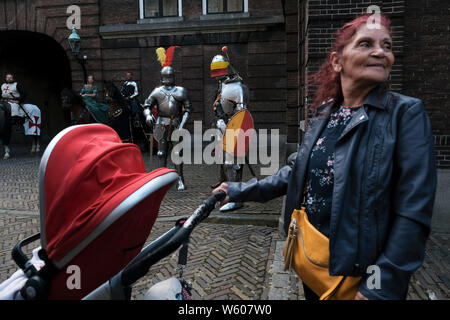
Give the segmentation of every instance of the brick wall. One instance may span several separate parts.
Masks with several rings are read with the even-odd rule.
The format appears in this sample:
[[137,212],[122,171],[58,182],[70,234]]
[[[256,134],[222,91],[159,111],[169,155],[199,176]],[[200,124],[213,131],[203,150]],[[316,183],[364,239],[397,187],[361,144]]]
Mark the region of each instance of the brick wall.
[[[139,0],[45,0],[27,1],[6,0],[0,2],[0,30],[24,30],[46,34],[55,40],[62,47],[69,61],[71,72],[70,76],[72,87],[76,90],[80,90],[83,84],[83,71],[71,52],[67,40],[70,33],[66,26],[66,21],[69,15],[66,11],[69,5],[78,5],[81,10],[81,29],[77,30],[82,40],[80,54],[88,57],[86,65],[87,72],[94,75],[101,99],[103,94],[103,80],[114,80],[119,86],[124,78],[124,71],[132,70],[141,88],[141,99],[145,99],[152,89],[159,84],[159,75],[160,67],[155,56],[155,49],[160,46],[167,47],[173,45],[182,46],[182,50],[176,53],[174,67],[179,71],[176,76],[178,84],[188,88],[194,108],[192,120],[202,120],[208,125],[213,118],[211,106],[218,83],[209,77],[209,65],[213,56],[220,53],[220,49],[224,44],[230,47],[230,56],[234,65],[249,86],[250,92],[250,109],[258,128],[277,128],[286,133],[286,45],[284,27],[284,22],[264,25],[264,18],[283,17],[283,0],[249,0],[249,15],[235,21],[229,20],[227,30],[202,28],[202,1],[183,1],[183,20],[176,31],[152,32],[136,34],[130,32],[122,36],[105,37],[99,31],[102,26],[146,26],[139,21]],[[147,22],[147,26],[158,26],[160,22]],[[195,27],[184,29],[185,23]],[[191,120],[188,127],[192,126]]]
[[301,49],[301,43],[299,46],[299,30],[301,27],[298,22],[299,21],[298,10],[298,3],[295,1],[286,1],[285,7],[286,27],[286,84],[287,98],[286,109],[287,131],[287,143],[294,143],[298,141],[299,115],[300,104],[299,97],[299,93],[301,89],[300,78],[300,70],[299,66],[301,59],[299,49]]
[[437,161],[440,168],[450,169],[450,81],[449,77],[450,55],[450,2],[433,0],[424,1],[416,0],[407,0],[405,16],[405,48],[404,67],[404,94],[420,98],[424,103],[430,119],[435,139]]
[[[396,0],[373,1],[363,0],[342,0],[338,1],[324,0],[307,0],[308,21],[302,24],[307,25],[306,40],[301,46],[301,37],[297,43],[306,50],[300,54],[300,59],[306,63],[300,62],[300,67],[307,74],[315,73],[326,57],[334,38],[334,32],[346,22],[364,12],[369,5],[377,5],[381,8],[381,12],[391,18],[393,27],[394,52],[396,60],[391,73],[391,89],[423,100],[431,121],[436,147],[437,163],[439,168],[450,168],[450,145],[449,96],[450,88],[449,73],[450,57],[449,53],[450,41],[450,3],[446,1],[428,1],[414,0],[410,1]],[[304,91],[310,103],[314,92],[313,88],[305,86]],[[299,8],[305,1],[297,0],[296,2]],[[298,16],[299,26],[303,23]]]
[[[101,55],[103,79],[111,79],[120,84],[124,76],[125,69],[133,71],[142,93],[139,99],[144,100],[155,86],[159,86],[159,74],[161,67],[156,59],[155,49],[160,46],[166,47],[178,44],[182,49],[176,51],[174,65],[177,75],[177,84],[187,88],[192,102],[194,111],[187,125],[187,129],[192,129],[192,120],[201,120],[207,128],[214,118],[212,107],[218,83],[210,77],[209,66],[213,56],[221,53],[220,48],[224,45],[228,45],[231,62],[243,78],[250,91],[250,109],[257,128],[278,128],[282,134],[286,134],[286,47],[284,23],[268,27],[260,26],[248,30],[244,27],[228,31],[224,30],[219,32],[199,27],[194,31],[180,27],[175,32],[119,35],[111,38],[103,37],[101,41]],[[139,8],[135,5],[124,5],[122,0],[112,0],[110,1],[101,1],[101,25],[118,24],[118,23],[135,24],[139,18]],[[282,2],[269,0],[261,1],[249,0],[249,17],[268,17],[278,14],[283,16]],[[183,18],[186,23],[199,23],[202,10],[201,1],[183,1]]]
[[[72,86],[77,90],[81,89],[83,78],[82,68],[73,55],[69,46],[67,39],[71,31],[67,28],[66,23],[68,16],[67,9],[71,4],[76,4],[81,8],[82,29],[78,31],[83,40],[83,53],[89,56],[87,67],[96,77],[101,79],[100,41],[98,33],[99,20],[98,0],[75,1],[71,0],[37,0],[31,1],[1,0],[0,5],[0,53],[0,65],[1,79],[6,71],[16,73],[19,81],[25,86],[27,93],[27,102],[35,104],[41,109],[42,117],[42,139],[47,142],[58,132],[65,127],[67,119],[61,109],[60,92],[63,86]],[[10,43],[4,39],[12,32],[16,34],[15,41]],[[17,139],[19,134],[12,138],[12,143],[26,143]]]
[[[224,45],[228,45],[230,58],[234,66],[243,78],[250,91],[250,109],[255,121],[257,128],[277,128],[285,133],[285,108],[286,102],[285,93],[286,79],[284,31],[273,31],[261,33],[239,32],[216,34],[211,34],[206,37],[196,35],[190,36],[161,36],[141,38],[117,39],[102,40],[102,63],[104,79],[112,79],[119,85],[123,78],[125,69],[133,71],[142,93],[139,99],[144,100],[155,86],[159,86],[159,74],[161,67],[156,58],[155,51],[157,47],[162,46],[166,48],[170,45],[178,45],[183,48],[176,51],[173,65],[176,71],[176,83],[187,88],[193,105],[193,112],[191,120],[200,120],[208,127],[214,117],[212,107],[218,83],[210,77],[209,65],[214,55],[221,53],[220,49]],[[188,128],[192,128],[192,121],[188,121]]]
[[405,9],[403,0],[387,0],[379,1],[357,0],[343,0],[338,2],[329,0],[312,0],[308,2],[308,16],[309,20],[307,38],[308,36],[308,56],[307,73],[310,74],[317,72],[330,50],[333,42],[335,32],[344,24],[359,15],[366,12],[369,5],[377,5],[381,9],[381,13],[387,15],[392,21],[393,41],[394,43],[393,50],[395,57],[395,62],[392,69],[390,84],[392,89],[399,92],[402,92],[403,82],[402,78],[403,70],[403,43],[404,33],[403,18]]
[[[159,65],[155,58],[155,49],[160,46],[180,45],[184,48],[176,54],[174,65],[178,71],[177,82],[189,89],[194,108],[192,119],[201,120],[207,125],[213,118],[211,105],[217,85],[209,76],[209,64],[213,55],[220,53],[221,45],[229,45],[232,62],[250,88],[250,108],[258,128],[279,128],[290,143],[300,143],[302,138],[298,123],[308,117],[305,106],[312,99],[313,89],[305,85],[307,75],[316,72],[330,48],[334,32],[346,22],[365,11],[369,5],[378,5],[393,21],[395,63],[392,71],[391,84],[392,89],[422,99],[430,117],[435,138],[438,163],[440,168],[450,168],[449,142],[450,128],[448,119],[450,83],[449,79],[450,7],[449,1],[427,0],[381,0],[377,1],[361,0],[249,0],[249,19],[269,18],[278,15],[284,17],[284,23],[245,25],[245,19],[236,20],[236,26],[230,29],[192,27],[185,30],[181,27],[173,31],[121,34],[106,36],[99,31],[100,27],[111,25],[122,26],[139,25],[139,0],[40,0],[24,2],[13,0],[0,1],[0,30],[23,30],[42,33],[54,39],[66,54],[71,70],[72,87],[79,90],[83,82],[82,69],[71,53],[67,41],[70,31],[66,28],[67,6],[75,4],[81,7],[82,27],[78,32],[82,39],[82,54],[88,56],[86,68],[98,81],[97,86],[102,90],[101,80],[113,80],[120,84],[127,69],[133,71],[142,91],[141,100],[159,83]],[[179,25],[194,25],[204,19],[201,15],[201,1],[183,1],[183,20]]]

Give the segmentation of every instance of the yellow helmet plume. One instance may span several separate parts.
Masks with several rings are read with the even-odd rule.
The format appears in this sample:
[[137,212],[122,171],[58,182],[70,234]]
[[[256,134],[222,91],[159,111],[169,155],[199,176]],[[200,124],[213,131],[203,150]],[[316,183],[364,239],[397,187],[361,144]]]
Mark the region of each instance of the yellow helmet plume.
[[160,47],[156,49],[156,53],[158,61],[159,61],[161,65],[162,67],[166,59],[166,52],[164,48]]

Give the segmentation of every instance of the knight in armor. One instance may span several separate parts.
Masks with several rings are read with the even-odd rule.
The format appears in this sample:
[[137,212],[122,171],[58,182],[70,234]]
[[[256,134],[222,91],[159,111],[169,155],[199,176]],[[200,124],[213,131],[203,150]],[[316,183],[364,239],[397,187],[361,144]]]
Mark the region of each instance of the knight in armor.
[[140,106],[137,100],[138,94],[139,96],[139,91],[137,83],[133,80],[133,72],[129,71],[125,73],[125,77],[126,79],[122,85],[121,89],[121,93],[125,98],[130,106],[130,110],[133,116],[139,112],[140,108]]
[[[154,137],[158,144],[158,149],[157,156],[159,160],[159,167],[167,167],[167,158],[172,149],[171,135],[175,131],[183,128],[192,110],[187,90],[185,88],[175,85],[175,76],[173,67],[171,65],[174,51],[178,46],[168,47],[167,54],[163,48],[159,48],[155,51],[162,66],[162,69],[160,73],[161,85],[153,90],[145,101],[143,114],[146,118],[146,122],[149,126],[153,126]],[[185,186],[183,172],[183,163],[174,166],[180,176],[178,183],[178,190],[185,190]],[[151,108],[157,107],[157,118],[155,121]]]
[[[234,114],[243,109],[247,109],[249,96],[247,86],[243,83],[241,78],[230,64],[227,58],[221,55],[217,55],[213,57],[210,67],[211,73],[211,77],[218,81],[219,85],[215,101],[213,106],[216,119],[216,127],[221,130],[224,135],[226,128],[228,122]],[[229,164],[225,163],[220,166],[220,175],[219,182],[210,187],[215,188],[225,181],[230,181],[237,182],[242,181],[243,164]],[[233,202],[229,202],[220,208],[220,211],[229,211],[241,208],[243,203]],[[227,72],[230,67],[232,72]]]

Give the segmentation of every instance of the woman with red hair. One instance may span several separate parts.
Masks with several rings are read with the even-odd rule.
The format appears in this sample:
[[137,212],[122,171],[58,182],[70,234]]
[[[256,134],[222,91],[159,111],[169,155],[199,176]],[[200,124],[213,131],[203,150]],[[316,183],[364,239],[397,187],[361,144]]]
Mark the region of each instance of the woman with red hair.
[[[410,277],[422,264],[425,251],[425,243],[429,234],[437,177],[435,163],[433,138],[429,120],[421,100],[390,91],[388,87],[389,75],[394,62],[390,21],[387,17],[363,15],[348,23],[338,30],[332,50],[317,74],[313,76],[311,84],[317,87],[311,110],[313,114],[296,158],[291,164],[280,169],[277,174],[258,181],[253,179],[245,183],[225,182],[212,192],[224,191],[229,195],[224,201],[253,201],[264,202],[285,194],[284,231],[298,230],[303,246],[293,251],[295,269],[303,280],[306,299],[331,299],[335,298],[356,299],[406,299]],[[323,274],[317,275],[317,268],[325,268],[327,280],[340,279],[334,287],[323,287]],[[300,252],[310,259],[298,268],[296,257]],[[303,212],[304,222],[297,230],[298,212]],[[323,257],[326,263],[316,263],[311,255]],[[313,235],[317,241],[311,241],[305,235]]]

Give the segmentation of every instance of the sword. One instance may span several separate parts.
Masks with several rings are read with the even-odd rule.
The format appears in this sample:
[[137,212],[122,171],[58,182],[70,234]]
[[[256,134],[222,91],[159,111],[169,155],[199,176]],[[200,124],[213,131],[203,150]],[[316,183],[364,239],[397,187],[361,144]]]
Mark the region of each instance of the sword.
[[[34,123],[33,121],[27,112],[22,106],[20,103],[20,101],[18,104],[21,110],[23,111],[30,122]],[[15,99],[18,99],[10,92],[9,94]]]

